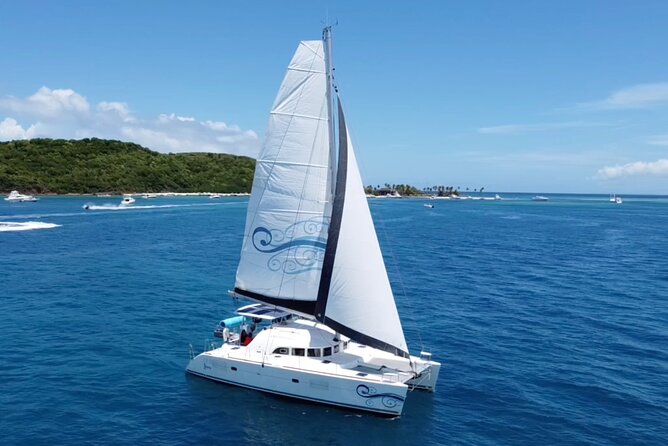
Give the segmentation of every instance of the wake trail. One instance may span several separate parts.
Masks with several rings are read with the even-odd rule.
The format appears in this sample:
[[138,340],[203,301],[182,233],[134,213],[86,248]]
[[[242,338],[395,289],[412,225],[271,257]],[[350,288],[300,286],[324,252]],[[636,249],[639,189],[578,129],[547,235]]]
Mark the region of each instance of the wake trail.
[[193,203],[191,204],[180,204],[158,205],[129,205],[131,206],[107,204],[101,205],[87,204],[83,205],[83,210],[102,211],[117,211],[130,210],[170,208],[191,207],[214,206],[219,206],[235,204],[236,203]]
[[62,226],[57,224],[42,222],[31,221],[25,222],[11,222],[5,221],[0,223],[0,232],[4,232],[27,231],[41,229],[49,229]]

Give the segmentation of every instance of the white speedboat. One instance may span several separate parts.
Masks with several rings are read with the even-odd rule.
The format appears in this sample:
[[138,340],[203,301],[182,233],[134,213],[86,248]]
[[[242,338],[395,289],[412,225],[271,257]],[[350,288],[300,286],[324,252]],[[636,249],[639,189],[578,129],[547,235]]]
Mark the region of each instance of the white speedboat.
[[547,201],[550,199],[547,197],[538,195],[531,198],[533,199],[531,200],[536,201]]
[[3,200],[10,202],[34,202],[39,200],[35,197],[31,195],[26,195],[22,194],[15,190],[14,190],[10,192],[10,194]]
[[[321,41],[302,41],[291,62],[272,109],[267,136],[257,162],[233,296],[260,303],[242,308],[236,313],[259,325],[255,330],[239,328],[238,337],[221,327],[224,343],[192,357],[187,367],[189,373],[212,380],[285,396],[391,416],[400,416],[409,388],[435,390],[440,368],[428,352],[410,355],[369,209],[341,103],[335,95],[331,62],[331,29],[326,27]],[[261,318],[269,314],[270,321]]]
[[434,208],[434,205],[432,204],[425,204],[422,206],[429,208]]
[[210,194],[209,197],[211,199],[217,199],[221,198],[221,194],[213,193],[214,194]]
[[147,193],[142,195],[142,197],[145,199],[152,199],[157,198],[157,195],[154,193]]
[[129,206],[135,203],[135,199],[129,194],[125,194],[124,193],[123,198],[120,204],[122,206]]

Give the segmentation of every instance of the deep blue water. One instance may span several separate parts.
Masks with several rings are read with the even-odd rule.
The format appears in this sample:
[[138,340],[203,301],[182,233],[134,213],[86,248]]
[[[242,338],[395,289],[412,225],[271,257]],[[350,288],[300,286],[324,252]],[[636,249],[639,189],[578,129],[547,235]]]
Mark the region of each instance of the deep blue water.
[[606,197],[552,196],[549,203],[537,203],[517,194],[518,199],[499,202],[439,202],[430,210],[419,200],[370,200],[407,338],[413,354],[427,347],[443,364],[437,393],[411,392],[401,418],[394,420],[284,399],[187,376],[188,344],[201,348],[216,323],[236,307],[225,291],[233,286],[245,215],[246,199],[169,198],[137,201],[137,205],[180,205],[119,211],[84,212],[82,203],[120,201],[77,197],[47,197],[36,203],[10,204],[0,200],[0,221],[41,221],[63,225],[53,229],[0,233],[0,434],[4,445],[148,444],[212,444],[425,445],[448,444],[491,445],[583,444],[590,445],[668,445],[668,198],[625,197],[624,205],[609,204]]

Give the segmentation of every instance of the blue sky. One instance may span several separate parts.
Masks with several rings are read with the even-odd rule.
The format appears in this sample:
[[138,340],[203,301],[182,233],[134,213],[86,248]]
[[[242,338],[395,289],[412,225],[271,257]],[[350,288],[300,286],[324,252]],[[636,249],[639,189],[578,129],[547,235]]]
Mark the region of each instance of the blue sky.
[[271,105],[298,41],[320,38],[323,19],[339,20],[334,30],[334,59],[339,84],[365,183],[409,183],[421,186],[440,184],[500,191],[632,193],[668,194],[668,1],[425,1],[421,2],[247,1],[242,2],[70,1],[49,2],[25,0],[0,2],[0,140],[34,137],[106,137],[133,141],[159,151],[207,150],[254,155],[261,145]]

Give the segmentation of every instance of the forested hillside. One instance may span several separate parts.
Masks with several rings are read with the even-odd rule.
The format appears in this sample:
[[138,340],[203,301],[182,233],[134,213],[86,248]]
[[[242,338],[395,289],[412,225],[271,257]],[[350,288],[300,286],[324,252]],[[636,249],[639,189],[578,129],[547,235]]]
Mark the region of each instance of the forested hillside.
[[92,138],[79,140],[39,139],[0,142],[0,192],[7,192],[15,189],[25,193],[167,192],[250,192],[256,162],[251,158],[224,154],[196,153],[162,154],[132,143]]

